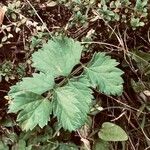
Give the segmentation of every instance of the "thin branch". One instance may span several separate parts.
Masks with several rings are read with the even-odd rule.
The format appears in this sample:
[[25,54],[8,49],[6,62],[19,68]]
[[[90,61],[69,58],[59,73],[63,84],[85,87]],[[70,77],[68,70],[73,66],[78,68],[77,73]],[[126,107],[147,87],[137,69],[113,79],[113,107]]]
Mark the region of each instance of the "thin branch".
[[51,37],[52,39],[53,37],[51,33],[47,27],[46,23],[44,23],[44,22],[37,12],[36,10],[30,2],[31,1],[27,0],[26,1],[30,6],[33,10],[41,22],[48,32]]

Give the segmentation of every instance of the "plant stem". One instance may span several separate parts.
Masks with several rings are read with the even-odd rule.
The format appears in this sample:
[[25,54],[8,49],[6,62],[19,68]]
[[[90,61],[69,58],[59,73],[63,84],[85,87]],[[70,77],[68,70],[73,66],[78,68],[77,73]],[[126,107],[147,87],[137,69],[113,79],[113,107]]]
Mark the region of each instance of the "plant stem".
[[81,62],[80,64],[82,65],[80,66],[74,70],[71,74],[64,78],[56,87],[58,87],[62,86],[65,82],[71,78],[83,68],[83,64]]
[[39,19],[46,29],[53,40],[53,37],[51,33],[47,27],[46,23],[44,23],[44,22],[37,12],[36,10],[30,2],[31,1],[27,0],[26,1],[30,6],[33,10]]

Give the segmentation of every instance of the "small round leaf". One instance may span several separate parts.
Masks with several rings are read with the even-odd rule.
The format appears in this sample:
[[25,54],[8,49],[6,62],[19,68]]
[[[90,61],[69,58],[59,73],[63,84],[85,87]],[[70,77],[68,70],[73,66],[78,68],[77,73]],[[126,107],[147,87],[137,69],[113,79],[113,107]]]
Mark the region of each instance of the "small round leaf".
[[104,122],[102,125],[102,127],[99,132],[98,134],[99,138],[100,138],[105,141],[124,141],[128,140],[128,136],[124,130],[119,126],[113,123],[108,122]]

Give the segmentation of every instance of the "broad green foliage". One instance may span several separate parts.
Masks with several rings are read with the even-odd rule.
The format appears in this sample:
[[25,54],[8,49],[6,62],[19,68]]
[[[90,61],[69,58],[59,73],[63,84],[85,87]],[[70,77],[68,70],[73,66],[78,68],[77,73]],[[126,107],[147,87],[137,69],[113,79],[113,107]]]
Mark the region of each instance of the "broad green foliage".
[[21,110],[18,115],[17,120],[21,123],[22,129],[27,131],[28,130],[30,129],[31,130],[37,125],[39,125],[41,128],[45,126],[49,120],[52,108],[51,107],[51,103],[45,98],[35,93],[30,92],[26,92],[15,96],[15,98],[12,102],[9,107],[9,112],[13,112],[15,113],[20,110]]
[[100,90],[100,91],[110,95],[110,94],[114,95],[121,94],[123,86],[122,87],[123,79],[122,80],[121,75],[124,73],[119,69],[115,67],[118,65],[118,61],[117,63],[116,60],[112,59],[108,56],[104,56],[106,55],[103,53],[96,53],[90,63],[86,69],[86,74],[91,82],[91,83],[94,87],[97,86]]
[[105,141],[124,141],[128,140],[128,137],[125,131],[119,126],[113,123],[107,122],[106,122],[102,124],[102,128],[100,129],[99,134],[98,132],[99,138],[100,138]]
[[45,73],[49,73],[54,76],[57,77],[61,75],[63,76],[67,76],[71,71],[75,65],[79,63],[80,57],[81,57],[82,47],[79,42],[76,42],[72,39],[64,37],[58,37],[53,40],[51,40],[46,44],[42,47],[44,48],[40,50],[39,51],[34,53],[32,57],[33,63],[33,67],[34,67],[38,70]]
[[70,82],[69,85],[56,89],[53,102],[54,102],[54,106],[53,111],[55,116],[57,116],[59,121],[64,128],[65,129],[67,129],[71,131],[79,128],[84,124],[87,118],[87,114],[89,111],[89,107],[91,102],[92,96],[91,94],[92,92],[84,83],[80,82]]
[[[21,126],[23,130],[32,130],[38,124],[41,128],[45,126],[50,119],[50,114],[52,114],[57,118],[59,126],[67,130],[72,131],[76,130],[86,123],[87,115],[90,111],[91,106],[93,97],[91,87],[98,87],[100,91],[106,94],[116,95],[120,95],[122,91],[122,85],[123,81],[121,77],[122,71],[116,67],[118,64],[116,61],[103,53],[98,53],[94,55],[90,63],[86,66],[83,65],[85,70],[83,72],[81,76],[76,77],[72,77],[71,72],[75,65],[80,63],[81,53],[83,48],[80,43],[70,38],[64,37],[59,36],[54,38],[47,43],[43,45],[43,48],[36,52],[32,54],[33,65],[40,73],[33,74],[33,77],[28,77],[21,79],[23,80],[11,87],[9,94],[11,101],[9,107],[9,113],[15,113],[19,112],[17,119]],[[61,76],[65,76],[61,83],[54,83],[54,79],[57,79]],[[76,71],[80,68],[75,68],[77,69],[72,71]]]
[[10,94],[13,98],[16,95],[20,94],[20,93],[28,91],[33,92],[39,94],[41,94],[53,88],[54,82],[54,78],[49,74],[45,74],[41,73],[39,74],[33,74],[33,77],[29,77],[23,78],[23,80],[15,85],[11,87],[11,89],[9,93],[9,96]]

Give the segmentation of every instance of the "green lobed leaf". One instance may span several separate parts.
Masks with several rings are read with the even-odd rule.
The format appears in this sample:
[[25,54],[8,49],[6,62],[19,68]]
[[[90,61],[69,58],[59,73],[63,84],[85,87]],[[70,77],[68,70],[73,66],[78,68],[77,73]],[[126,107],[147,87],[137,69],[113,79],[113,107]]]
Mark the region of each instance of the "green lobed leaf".
[[106,56],[105,53],[96,53],[93,57],[93,58],[90,62],[88,66],[88,67],[85,68],[85,73],[87,77],[90,81],[93,87],[97,87],[96,86],[101,90],[99,91],[103,92],[108,95],[119,95],[122,93],[123,89],[123,80],[121,76],[124,73],[120,69],[116,67],[119,63],[114,59],[110,59],[112,58],[110,56]]
[[41,94],[53,88],[54,83],[54,79],[51,75],[42,73],[38,74],[37,73],[33,74],[33,77],[26,77],[22,79],[22,81],[17,83],[16,85],[12,86],[10,92],[9,90],[9,95],[14,98],[15,96],[16,95],[21,94],[23,91],[23,93],[27,91],[33,92],[34,93]]
[[46,125],[50,118],[50,113],[51,115],[52,109],[51,104],[49,100],[35,93],[30,92],[26,92],[15,96],[15,99],[11,101],[10,105],[9,106],[9,113],[15,113],[19,111],[20,111],[17,117],[17,122],[18,120],[21,125],[22,129],[27,131],[28,130],[30,129],[31,130],[37,125],[38,125],[42,128]]
[[[90,86],[89,80],[87,79],[83,76],[81,77],[80,75],[80,78],[74,78],[69,81],[68,85],[73,89],[76,94],[77,92],[77,97],[80,99],[82,99],[82,103],[85,103],[86,106],[86,103],[91,104],[91,99],[93,99],[92,93],[93,93],[91,89],[89,88]],[[89,112],[88,110],[87,113]]]
[[71,131],[75,130],[81,127],[85,122],[87,118],[87,113],[89,112],[91,103],[92,95],[92,91],[87,86],[84,82],[87,79],[82,79],[79,81],[70,81],[68,85],[56,89],[55,92],[53,103],[53,112],[55,116],[57,116],[59,122],[64,129]]
[[38,70],[42,72],[47,73],[47,72],[53,75],[55,76],[53,77],[63,76],[67,76],[71,71],[75,65],[79,63],[81,55],[82,49],[83,49],[80,43],[72,39],[67,37],[63,37],[59,36],[59,37],[54,38],[54,40],[49,40],[48,43],[43,45],[43,48],[33,54],[32,57],[33,64],[32,66],[36,68]]
[[128,140],[128,136],[124,130],[119,126],[113,123],[108,122],[104,122],[102,125],[102,127],[99,132],[98,134],[99,138],[100,138],[105,141],[124,141]]

